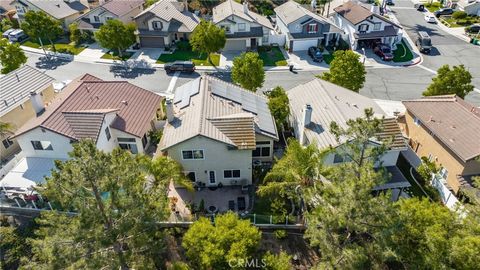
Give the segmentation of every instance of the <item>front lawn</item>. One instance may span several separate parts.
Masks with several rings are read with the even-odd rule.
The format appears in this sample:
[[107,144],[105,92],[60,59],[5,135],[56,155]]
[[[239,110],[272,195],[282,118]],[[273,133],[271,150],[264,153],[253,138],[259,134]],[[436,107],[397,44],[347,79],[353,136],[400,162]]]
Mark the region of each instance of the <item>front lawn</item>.
[[213,63],[214,66],[218,66],[220,61],[220,55],[215,53],[210,54],[211,62],[209,62],[206,54],[198,53],[191,50],[177,50],[170,54],[163,54],[158,58],[157,63],[162,64],[177,61],[192,61],[195,65],[200,66],[212,66]]
[[260,46],[262,47],[258,47],[258,51],[259,57],[263,60],[264,66],[286,66],[287,62],[283,55],[281,51],[278,47],[274,47]]
[[113,52],[113,54],[109,51],[100,58],[103,59],[119,60],[123,60],[124,61],[129,59],[133,54],[132,52],[124,52],[122,57],[119,56],[117,52]]
[[[58,53],[64,53],[76,55],[83,51],[86,48],[83,46],[75,46],[75,45],[64,38],[61,38],[61,39],[54,41],[54,45]],[[33,48],[40,49],[41,47],[40,43],[37,41],[29,39],[20,45],[25,46]],[[52,45],[47,41],[42,41],[44,46],[45,50],[52,51],[53,51]]]
[[466,18],[458,19],[456,19],[452,17],[448,17],[442,18],[441,22],[444,23],[443,20],[448,23],[447,27],[464,27],[469,26],[473,24],[480,23],[480,17],[478,16],[467,16]]
[[413,54],[409,48],[406,44],[404,40],[402,40],[402,42],[398,44],[397,45],[397,49],[393,51],[394,59],[393,57],[393,62],[407,62],[412,60],[413,58]]
[[424,4],[427,9],[432,13],[440,9],[441,7],[441,3],[439,2],[433,2],[432,4],[428,3]]

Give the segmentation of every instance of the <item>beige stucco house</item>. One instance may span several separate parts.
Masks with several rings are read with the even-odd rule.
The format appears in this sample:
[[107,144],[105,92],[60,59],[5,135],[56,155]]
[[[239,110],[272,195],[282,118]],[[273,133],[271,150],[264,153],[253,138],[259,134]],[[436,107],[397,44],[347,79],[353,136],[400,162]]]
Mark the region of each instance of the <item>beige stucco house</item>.
[[277,131],[274,120],[268,108],[266,98],[216,78],[205,75],[177,88],[173,99],[166,102],[167,123],[164,129],[163,136],[159,144],[159,150],[163,155],[167,155],[181,164],[186,175],[191,180],[198,186],[214,186],[251,185],[252,179],[253,166],[262,162],[270,163],[273,159],[273,144],[278,138]]
[[466,102],[462,99],[454,95],[448,95],[446,96],[438,96],[426,97],[416,100],[402,101],[407,110],[405,114],[405,126],[404,130],[410,141],[410,145],[419,157],[426,157],[433,161],[441,168],[436,178],[456,194],[463,188],[471,188],[471,176],[480,175],[480,161],[475,160],[480,156],[480,109]]
[[25,14],[29,11],[41,11],[47,14],[60,22],[63,28],[67,30],[69,25],[76,19],[83,14],[89,10],[88,4],[88,0],[50,0],[46,1],[32,0],[13,0],[12,3],[16,8],[19,21],[21,24],[24,19]]
[[[0,92],[0,122],[9,123],[13,126],[12,132],[14,132],[32,118],[35,118],[37,114],[41,112],[41,108],[39,104],[49,104],[55,95],[52,83],[55,79],[30,66],[26,65],[16,70],[11,72],[0,78],[1,91]],[[6,160],[15,153],[19,152],[20,148],[16,140],[8,135],[0,138],[1,142],[0,147],[0,160]]]

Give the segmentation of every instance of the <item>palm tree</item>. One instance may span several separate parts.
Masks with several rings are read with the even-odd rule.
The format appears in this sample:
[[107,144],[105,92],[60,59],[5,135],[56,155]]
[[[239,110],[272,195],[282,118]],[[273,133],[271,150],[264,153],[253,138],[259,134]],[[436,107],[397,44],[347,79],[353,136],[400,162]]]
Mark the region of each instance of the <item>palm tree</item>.
[[13,134],[13,125],[11,123],[5,122],[0,122],[0,138],[3,138]]
[[292,208],[297,204],[301,204],[302,200],[300,193],[307,194],[307,190],[313,188],[316,184],[320,182],[322,178],[321,173],[323,170],[323,159],[326,152],[321,152],[314,143],[304,147],[296,140],[289,139],[287,148],[284,156],[275,164],[270,172],[265,176],[263,185],[259,187],[258,194],[262,196],[277,195],[285,199],[291,200]]

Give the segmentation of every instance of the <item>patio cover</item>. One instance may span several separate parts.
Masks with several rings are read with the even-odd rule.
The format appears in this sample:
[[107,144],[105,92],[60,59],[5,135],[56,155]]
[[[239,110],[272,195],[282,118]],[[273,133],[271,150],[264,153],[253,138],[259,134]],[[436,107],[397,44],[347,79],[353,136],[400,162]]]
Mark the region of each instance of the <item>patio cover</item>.
[[0,187],[11,188],[28,188],[45,182],[45,177],[51,175],[51,170],[55,168],[54,161],[59,159],[48,158],[30,157],[26,157],[21,160],[0,182]]

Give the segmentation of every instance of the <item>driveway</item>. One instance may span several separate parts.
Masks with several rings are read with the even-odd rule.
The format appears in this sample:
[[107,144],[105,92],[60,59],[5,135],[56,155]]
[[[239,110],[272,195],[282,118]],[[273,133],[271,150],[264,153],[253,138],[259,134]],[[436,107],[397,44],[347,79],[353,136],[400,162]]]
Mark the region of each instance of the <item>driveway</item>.
[[323,60],[321,63],[315,62],[312,59],[308,54],[308,51],[295,51],[297,52],[288,53],[289,59],[287,59],[289,64],[293,64],[296,68],[304,68],[319,67],[328,68],[328,66]]
[[446,32],[438,25],[427,23],[424,19],[424,13],[417,11],[413,7],[413,3],[409,0],[396,0],[396,5],[390,8],[409,35],[413,40],[416,36],[418,31],[425,31],[431,36],[433,48],[432,52],[428,55],[423,55],[423,61],[422,66],[428,69],[435,71],[444,64],[455,65],[463,64],[471,72],[473,79],[472,81],[476,88],[480,88],[480,63],[479,59],[480,51],[480,46],[476,46],[468,43]]
[[79,54],[78,55],[78,56],[83,57],[95,59],[100,59],[108,50],[103,48],[97,43],[92,43]]
[[219,65],[223,67],[226,66],[232,67],[233,65],[233,59],[238,56],[240,56],[243,51],[225,51],[223,52],[222,52],[220,57],[220,61]]
[[134,60],[143,61],[147,63],[154,64],[155,64],[158,59],[160,56],[164,51],[163,49],[151,48],[145,48],[137,51],[130,59]]

